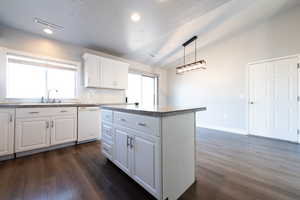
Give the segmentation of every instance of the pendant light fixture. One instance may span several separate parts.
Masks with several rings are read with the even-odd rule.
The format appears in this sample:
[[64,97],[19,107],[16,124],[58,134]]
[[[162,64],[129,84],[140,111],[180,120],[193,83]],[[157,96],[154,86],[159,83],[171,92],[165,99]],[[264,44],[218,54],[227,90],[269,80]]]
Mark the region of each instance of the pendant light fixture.
[[[183,74],[183,73],[195,70],[202,70],[206,69],[207,64],[205,60],[197,60],[197,41],[198,37],[196,36],[193,37],[182,45],[184,48],[184,64],[182,66],[176,67],[176,74]],[[186,47],[192,43],[194,41],[195,49],[194,53],[195,59],[194,61],[190,63],[186,63]]]

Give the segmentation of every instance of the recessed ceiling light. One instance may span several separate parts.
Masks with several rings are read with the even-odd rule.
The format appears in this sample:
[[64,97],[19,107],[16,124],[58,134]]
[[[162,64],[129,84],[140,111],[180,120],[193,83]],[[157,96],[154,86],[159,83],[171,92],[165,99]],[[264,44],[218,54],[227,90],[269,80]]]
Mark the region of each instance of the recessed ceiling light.
[[53,34],[53,31],[52,30],[48,28],[44,28],[43,31],[48,34]]
[[135,22],[138,22],[139,21],[141,17],[139,13],[133,13],[131,16],[131,20]]

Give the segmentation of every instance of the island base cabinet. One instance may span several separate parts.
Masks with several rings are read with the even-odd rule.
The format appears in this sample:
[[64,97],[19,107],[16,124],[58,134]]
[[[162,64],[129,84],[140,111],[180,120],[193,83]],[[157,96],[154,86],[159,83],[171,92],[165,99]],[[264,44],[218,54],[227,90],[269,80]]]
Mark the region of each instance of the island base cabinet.
[[145,188],[149,192],[153,195],[157,197],[160,192],[159,190],[160,182],[159,184],[160,178],[159,180],[160,175],[159,168],[160,170],[159,153],[159,149],[160,143],[158,138],[154,137],[150,137],[144,136],[134,135],[132,142],[132,175],[133,179]]
[[17,120],[16,125],[16,152],[20,152],[27,151],[40,148],[49,147],[50,145],[50,119],[48,118],[34,118],[30,119],[21,119]]
[[114,145],[114,155],[113,157],[114,163],[126,173],[129,175],[130,175],[130,150],[131,152],[130,145],[130,139],[131,137],[126,130],[119,128],[115,128],[115,133],[114,140],[115,138]]
[[12,109],[0,109],[0,157],[10,155],[14,153],[13,147],[14,145],[14,110]]
[[[110,137],[103,137],[102,142],[103,146],[111,140],[108,138],[114,138],[111,144],[113,154],[112,159],[102,150],[103,154],[109,158],[117,166],[127,174],[158,200],[174,200],[179,199],[182,194],[195,182],[196,158],[196,142],[195,138],[196,128],[195,111],[188,112],[167,114],[156,117],[138,113],[136,114],[130,113],[136,109],[126,112],[126,108],[123,112],[102,108],[102,116],[108,115],[102,118],[102,124],[103,134]],[[111,135],[111,129],[113,134]]]

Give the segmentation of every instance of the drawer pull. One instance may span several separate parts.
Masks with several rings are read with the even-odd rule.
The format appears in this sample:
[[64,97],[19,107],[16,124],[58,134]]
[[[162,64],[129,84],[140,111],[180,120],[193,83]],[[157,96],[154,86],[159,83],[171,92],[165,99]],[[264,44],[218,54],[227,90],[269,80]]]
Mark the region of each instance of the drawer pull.
[[138,123],[139,127],[140,126],[146,127],[146,123]]
[[13,122],[13,116],[11,114],[10,117],[9,121],[12,122]]
[[109,152],[109,150],[105,147],[102,148],[107,152]]
[[39,114],[41,112],[29,112],[29,114]]
[[69,111],[63,110],[59,112],[64,113],[68,112]]
[[49,122],[46,122],[46,127],[48,130],[49,126]]
[[122,119],[124,118],[120,119],[122,122],[126,122],[126,119]]

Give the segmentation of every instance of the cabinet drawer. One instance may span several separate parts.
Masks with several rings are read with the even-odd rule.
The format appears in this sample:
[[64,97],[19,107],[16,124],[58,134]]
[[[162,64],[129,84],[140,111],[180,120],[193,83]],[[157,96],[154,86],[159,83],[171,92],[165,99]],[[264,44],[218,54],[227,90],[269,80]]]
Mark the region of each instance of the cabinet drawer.
[[152,135],[160,136],[160,118],[153,117],[141,115],[134,114],[128,113],[118,112],[114,112],[114,123],[127,127],[138,130],[142,132],[148,133]]
[[102,110],[101,112],[102,120],[105,121],[112,123],[113,119],[113,112],[109,110]]
[[102,124],[102,140],[107,143],[112,144],[113,142],[113,131],[111,125],[110,125],[103,123]]
[[112,150],[112,146],[104,142],[102,142],[102,153],[109,158],[112,159],[113,151]]
[[48,116],[53,115],[57,115],[76,114],[77,110],[77,108],[75,107],[58,107],[56,108],[17,108],[16,111],[16,116],[17,118],[36,117]]

